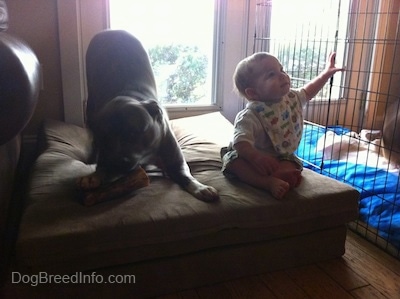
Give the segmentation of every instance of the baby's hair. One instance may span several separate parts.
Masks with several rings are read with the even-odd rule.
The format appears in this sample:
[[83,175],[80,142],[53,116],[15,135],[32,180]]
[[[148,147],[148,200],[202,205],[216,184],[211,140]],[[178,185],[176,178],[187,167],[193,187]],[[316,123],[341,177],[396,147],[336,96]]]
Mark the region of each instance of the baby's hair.
[[257,66],[260,61],[265,58],[270,57],[275,57],[267,52],[257,52],[247,57],[238,63],[234,72],[233,77],[233,82],[236,89],[239,94],[247,98],[247,96],[245,92],[246,88],[252,87],[254,80],[258,78],[259,74]]

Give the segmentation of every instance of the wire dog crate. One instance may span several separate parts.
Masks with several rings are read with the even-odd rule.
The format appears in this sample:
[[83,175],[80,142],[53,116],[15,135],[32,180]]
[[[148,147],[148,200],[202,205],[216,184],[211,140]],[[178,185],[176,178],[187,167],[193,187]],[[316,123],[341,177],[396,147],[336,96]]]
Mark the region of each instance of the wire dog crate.
[[335,75],[314,99],[309,102],[305,110],[305,126],[302,140],[297,152],[298,156],[304,161],[304,166],[351,185],[360,191],[359,219],[349,225],[351,229],[394,256],[400,259],[400,192],[399,188],[400,148],[400,0],[320,0],[316,1],[258,0],[256,4],[253,52],[267,51],[277,56],[292,80],[292,88],[300,87],[323,70],[329,53],[336,51],[336,64],[346,66],[346,71]]

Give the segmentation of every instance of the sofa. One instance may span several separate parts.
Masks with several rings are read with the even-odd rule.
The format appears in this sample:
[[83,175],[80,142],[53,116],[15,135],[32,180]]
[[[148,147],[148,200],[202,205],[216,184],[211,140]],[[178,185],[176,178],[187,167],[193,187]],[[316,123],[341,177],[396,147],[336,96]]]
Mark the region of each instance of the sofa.
[[[171,125],[194,176],[202,182],[213,186],[219,191],[220,200],[212,204],[197,200],[156,169],[147,171],[151,184],[128,195],[88,207],[82,204],[76,185],[76,179],[94,171],[96,166],[88,163],[93,139],[87,129],[55,120],[45,120],[38,136],[39,155],[31,170],[25,197],[6,294],[15,298],[53,298],[62,292],[64,296],[84,298],[100,293],[102,298],[145,298],[251,275],[313,263],[342,256],[345,250],[346,224],[357,218],[359,193],[351,187],[307,169],[302,172],[304,177],[300,186],[290,191],[283,200],[276,200],[267,192],[226,177],[221,172],[220,148],[228,144],[234,127],[219,111],[207,114],[171,120]],[[32,286],[32,281],[22,281],[21,277],[38,277],[39,273],[45,275],[44,281],[49,282]],[[120,283],[105,283],[117,275],[121,279],[129,276],[135,281]],[[46,277],[66,277],[69,283],[46,281]],[[86,278],[85,283],[72,283],[72,279],[79,281],[78,277]]]

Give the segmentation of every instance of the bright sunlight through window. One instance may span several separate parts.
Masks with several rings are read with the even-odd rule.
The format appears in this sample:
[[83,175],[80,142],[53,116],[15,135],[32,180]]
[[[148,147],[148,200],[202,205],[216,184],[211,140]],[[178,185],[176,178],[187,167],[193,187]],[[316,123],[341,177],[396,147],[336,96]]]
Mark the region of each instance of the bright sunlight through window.
[[149,54],[157,82],[159,101],[168,105],[212,105],[212,88],[214,41],[214,23],[215,15],[214,0],[155,0],[151,1],[135,0],[109,0],[110,12],[110,29],[126,29],[141,41]]
[[[349,11],[349,0],[336,1],[332,0],[309,0],[305,1],[289,0],[259,0],[256,6],[256,29],[254,51],[269,51],[278,57],[287,73],[291,76],[293,88],[300,87],[320,73],[324,69],[327,58],[330,52],[336,51],[336,60],[339,65],[345,61],[346,41]],[[337,99],[341,97],[339,84],[342,80],[342,73],[337,73],[332,91],[327,84],[319,93],[318,99],[326,100],[330,98]]]

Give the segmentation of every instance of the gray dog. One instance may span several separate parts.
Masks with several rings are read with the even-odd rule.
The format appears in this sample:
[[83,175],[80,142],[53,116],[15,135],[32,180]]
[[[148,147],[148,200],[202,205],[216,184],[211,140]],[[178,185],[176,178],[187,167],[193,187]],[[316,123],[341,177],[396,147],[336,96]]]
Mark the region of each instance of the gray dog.
[[153,73],[147,53],[138,39],[125,31],[117,30],[108,30],[98,34],[91,40],[86,55],[86,64],[88,95],[86,111],[86,121],[89,129],[93,132],[97,163],[96,173],[82,178],[79,183],[84,190],[97,187],[108,177],[116,177],[121,176],[141,165],[155,164],[161,165],[166,174],[188,192],[197,198],[204,201],[213,201],[218,199],[218,193],[213,187],[202,184],[192,176],[176,139],[171,130],[167,114],[157,100],[156,86]]

